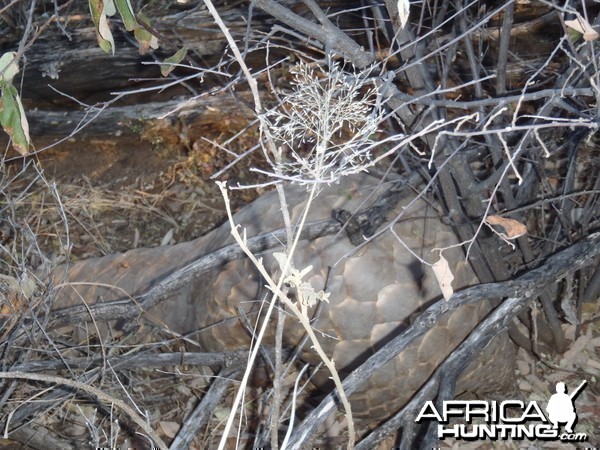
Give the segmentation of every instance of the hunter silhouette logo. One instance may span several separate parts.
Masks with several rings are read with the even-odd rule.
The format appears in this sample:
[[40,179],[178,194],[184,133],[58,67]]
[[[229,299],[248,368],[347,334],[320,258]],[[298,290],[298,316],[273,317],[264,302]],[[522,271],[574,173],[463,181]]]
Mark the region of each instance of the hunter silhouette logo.
[[[573,429],[577,419],[574,401],[587,382],[583,381],[570,395],[566,393],[566,384],[561,382],[556,384],[556,393],[551,396],[546,407],[546,416],[537,401],[524,402],[520,400],[490,401],[475,400],[469,401],[454,400],[442,402],[441,406],[437,406],[430,400],[424,404],[415,421],[419,423],[426,421],[438,421],[437,432],[440,441],[449,437],[460,440],[504,440],[508,439],[521,440],[587,441],[586,433],[575,433]],[[559,424],[565,424],[564,432],[560,432]]]
[[577,389],[570,395],[566,394],[566,388],[565,383],[559,382],[556,386],[556,393],[550,397],[546,410],[549,418],[553,425],[553,429],[558,429],[558,424],[559,422],[567,424],[565,429],[567,433],[573,433],[573,426],[577,419],[573,400],[579,393],[586,383],[584,380]]

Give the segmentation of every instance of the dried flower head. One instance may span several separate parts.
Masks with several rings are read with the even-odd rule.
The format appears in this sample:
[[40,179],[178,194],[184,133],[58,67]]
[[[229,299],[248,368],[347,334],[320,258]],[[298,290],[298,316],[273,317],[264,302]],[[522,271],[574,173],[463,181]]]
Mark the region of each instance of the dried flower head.
[[327,71],[322,68],[316,69],[302,62],[292,68],[292,91],[283,94],[280,106],[266,112],[264,116],[271,134],[283,156],[270,175],[306,184],[337,181],[340,177],[364,170],[364,165],[371,160],[371,151],[374,146],[373,136],[382,120],[378,90],[368,72],[356,74],[345,72],[338,63],[332,62]]

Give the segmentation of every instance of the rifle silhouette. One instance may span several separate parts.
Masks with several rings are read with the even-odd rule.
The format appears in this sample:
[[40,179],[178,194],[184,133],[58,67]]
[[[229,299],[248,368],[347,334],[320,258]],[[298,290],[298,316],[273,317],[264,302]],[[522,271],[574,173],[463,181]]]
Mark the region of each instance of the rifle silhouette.
[[574,392],[569,395],[570,399],[573,400],[573,399],[581,390],[587,382],[585,379],[578,387]]

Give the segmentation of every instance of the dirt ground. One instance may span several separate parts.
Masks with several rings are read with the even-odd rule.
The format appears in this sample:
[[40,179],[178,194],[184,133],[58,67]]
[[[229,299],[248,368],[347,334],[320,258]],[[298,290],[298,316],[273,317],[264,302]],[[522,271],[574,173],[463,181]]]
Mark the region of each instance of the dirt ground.
[[[191,140],[168,122],[156,120],[116,137],[72,139],[39,154],[36,167],[23,168],[21,161],[11,164],[7,169],[7,177],[14,177],[8,187],[14,193],[38,178],[36,185],[28,187],[31,195],[19,206],[44,213],[43,220],[38,221],[39,235],[44,236],[43,224],[49,225],[58,219],[57,203],[42,193],[46,190],[45,183],[40,181],[41,175],[49,183],[54,182],[68,220],[68,232],[72,246],[70,258],[74,260],[120,252],[139,247],[152,247],[191,240],[204,234],[225,220],[223,201],[212,175],[222,169],[233,159],[231,155],[211,143],[224,141],[233,131],[214,128],[195,131],[202,136]],[[260,165],[261,155],[252,155],[221,175],[218,180],[232,179],[242,183],[248,179],[248,165]],[[254,188],[236,191],[232,199],[236,208],[254,199],[258,193]],[[243,152],[243,139],[228,149],[233,152]],[[49,240],[43,244],[50,253],[56,250],[56,242]],[[39,146],[48,145],[42,140],[37,141]]]

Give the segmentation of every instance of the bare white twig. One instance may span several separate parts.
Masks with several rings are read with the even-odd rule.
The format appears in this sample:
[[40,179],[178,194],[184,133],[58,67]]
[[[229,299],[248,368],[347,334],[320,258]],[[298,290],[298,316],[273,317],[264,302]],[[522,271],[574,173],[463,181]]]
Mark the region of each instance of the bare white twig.
[[[348,422],[349,438],[348,449],[353,448],[355,437],[354,426],[351,413],[351,406],[343,390],[341,379],[333,363],[324,352],[312,327],[308,316],[302,305],[298,308],[281,290],[284,277],[280,277],[278,282],[274,282],[271,275],[264,266],[261,259],[257,259],[247,246],[244,238],[240,234],[234,221],[225,182],[217,182],[224,199],[228,217],[231,224],[231,233],[236,241],[264,278],[268,287],[274,294],[256,340],[259,344],[265,335],[269,318],[274,307],[276,298],[283,302],[294,314],[299,320],[312,342],[314,349],[329,370],[338,391],[342,403],[345,409]],[[288,258],[282,271],[285,273],[290,269],[291,259],[300,237],[300,233],[298,231],[288,252]],[[250,372],[247,368],[242,381],[242,388],[237,392],[233,408],[234,412],[241,399],[244,387],[248,381]],[[303,214],[298,229],[302,230],[308,212],[308,208],[316,193],[314,186],[309,195],[308,205]],[[258,353],[258,345],[255,345],[249,358],[248,368],[252,366]],[[219,449],[225,448],[227,434],[223,434]],[[228,424],[233,422],[233,413],[228,419]]]

